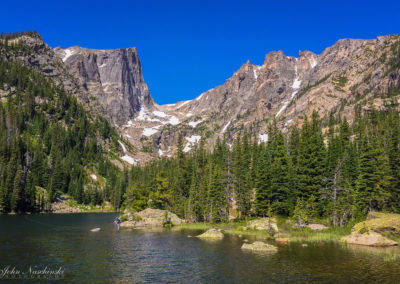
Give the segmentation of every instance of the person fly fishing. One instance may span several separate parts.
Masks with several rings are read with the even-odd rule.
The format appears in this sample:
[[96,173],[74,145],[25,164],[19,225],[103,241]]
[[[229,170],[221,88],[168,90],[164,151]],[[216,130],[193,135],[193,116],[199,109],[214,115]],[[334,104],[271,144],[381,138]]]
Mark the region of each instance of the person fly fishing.
[[120,221],[119,217],[115,217],[117,218],[114,220],[114,222],[117,226],[118,232],[120,229],[121,219]]

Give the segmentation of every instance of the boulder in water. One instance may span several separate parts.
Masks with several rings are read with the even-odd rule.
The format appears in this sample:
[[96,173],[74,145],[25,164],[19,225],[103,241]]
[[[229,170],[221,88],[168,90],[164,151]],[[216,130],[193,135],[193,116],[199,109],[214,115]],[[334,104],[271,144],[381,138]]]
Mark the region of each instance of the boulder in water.
[[95,228],[91,229],[91,232],[99,232],[100,230],[100,228]]
[[277,252],[277,247],[260,241],[256,241],[250,244],[246,243],[244,243],[241,248],[241,249],[250,251],[259,252]]
[[368,246],[381,247],[394,246],[398,244],[398,243],[385,237],[378,233],[371,231],[361,234],[358,232],[354,232],[351,234],[342,238],[341,241],[351,244],[361,245]]
[[198,238],[209,239],[213,239],[217,240],[218,239],[222,239],[224,238],[224,234],[219,230],[215,229],[210,229],[208,230],[202,234],[197,236]]
[[126,217],[128,220],[121,223],[121,227],[140,229],[159,227],[162,227],[167,224],[178,225],[182,223],[182,220],[175,214],[166,210],[148,208],[136,213],[126,213]]

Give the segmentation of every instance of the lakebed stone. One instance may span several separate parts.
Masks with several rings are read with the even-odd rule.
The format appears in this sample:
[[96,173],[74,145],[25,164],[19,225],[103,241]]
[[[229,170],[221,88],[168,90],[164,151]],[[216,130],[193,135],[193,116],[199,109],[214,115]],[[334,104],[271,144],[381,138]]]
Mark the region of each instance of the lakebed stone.
[[202,234],[197,236],[198,238],[207,239],[215,239],[213,240],[223,239],[224,237],[224,235],[220,230],[216,229],[210,229],[208,230]]
[[241,248],[241,249],[249,251],[260,252],[277,252],[277,247],[260,241],[256,241],[250,244],[246,243],[244,243]]

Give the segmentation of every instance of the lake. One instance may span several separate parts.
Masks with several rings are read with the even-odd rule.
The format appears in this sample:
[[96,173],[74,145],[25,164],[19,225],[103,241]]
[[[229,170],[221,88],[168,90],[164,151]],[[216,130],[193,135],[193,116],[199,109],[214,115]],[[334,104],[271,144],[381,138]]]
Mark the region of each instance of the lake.
[[[223,240],[210,242],[187,236],[201,233],[201,231],[168,229],[156,231],[117,231],[113,223],[116,213],[86,213],[76,214],[0,215],[0,273],[13,268],[25,273],[16,280],[11,282],[43,283],[49,281],[37,278],[21,280],[25,277],[33,277],[27,271],[55,271],[62,268],[62,278],[51,282],[62,283],[198,283],[400,283],[400,259],[395,257],[400,254],[399,248],[381,249],[360,248],[332,243],[310,243],[306,248],[300,243],[293,243],[287,246],[280,246],[276,254],[256,254],[242,251],[243,238],[227,235]],[[99,232],[89,232],[96,227],[102,228]]]

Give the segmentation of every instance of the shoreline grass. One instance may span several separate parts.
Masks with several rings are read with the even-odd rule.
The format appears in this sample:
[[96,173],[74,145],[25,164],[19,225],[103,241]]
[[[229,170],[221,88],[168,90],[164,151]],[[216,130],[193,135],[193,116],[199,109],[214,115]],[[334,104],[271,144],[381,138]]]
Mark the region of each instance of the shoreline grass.
[[345,227],[331,227],[327,229],[319,231],[313,230],[306,228],[297,229],[292,227],[284,221],[288,219],[282,219],[278,221],[279,232],[274,235],[265,230],[259,230],[245,229],[246,223],[245,221],[237,222],[215,223],[185,223],[175,226],[178,229],[206,230],[208,229],[215,228],[223,230],[227,234],[235,235],[252,236],[267,239],[284,238],[288,238],[290,242],[310,242],[333,241],[339,241],[344,236],[350,234],[352,225],[349,225]]
[[271,235],[267,231],[263,230],[257,230],[245,229],[245,222],[244,221],[240,222],[235,222],[213,223],[183,223],[179,225],[173,226],[178,229],[202,230],[207,230],[213,228],[220,229],[224,231],[224,233],[232,235],[254,236],[259,238],[268,239],[273,239]]

